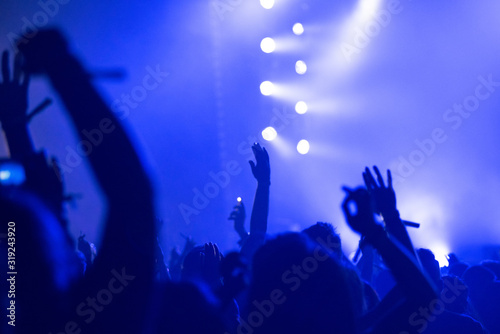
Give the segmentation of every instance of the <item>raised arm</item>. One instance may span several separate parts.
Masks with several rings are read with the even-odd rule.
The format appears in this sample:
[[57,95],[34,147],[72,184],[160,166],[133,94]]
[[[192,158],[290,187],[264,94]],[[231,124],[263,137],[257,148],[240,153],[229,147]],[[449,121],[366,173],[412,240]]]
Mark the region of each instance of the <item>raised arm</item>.
[[240,202],[235,206],[233,207],[233,211],[231,212],[229,217],[228,220],[233,220],[234,222],[234,228],[235,230],[238,234],[240,238],[241,239],[237,242],[240,246],[245,242],[248,237],[248,233],[246,230],[244,225],[246,216],[246,212],[245,207],[243,202],[240,197],[238,200]]
[[[91,272],[87,278],[83,300],[88,296],[94,296],[111,282],[121,282],[123,289],[119,297],[120,301],[107,306],[106,311],[107,317],[97,316],[95,312],[85,313],[85,304],[78,304],[77,309],[83,317],[82,326],[83,331],[104,332],[139,332],[143,326],[151,291],[154,269],[155,223],[152,190],[148,176],[131,142],[124,129],[93,86],[84,68],[76,58],[68,52],[66,42],[59,32],[54,30],[40,31],[26,44],[18,45],[26,60],[27,70],[33,73],[46,73],[63,102],[77,132],[83,152],[87,158],[107,201],[107,220],[101,247]],[[84,134],[92,136],[92,143]]]
[[257,188],[252,211],[250,223],[250,234],[255,233],[261,233],[265,234],[267,230],[267,223],[269,207],[270,170],[269,156],[265,148],[263,148],[256,142],[252,147],[256,162],[249,161],[252,172],[257,181]]
[[[411,324],[408,320],[412,313],[418,311],[419,307],[428,307],[433,300],[437,300],[437,297],[431,284],[419,268],[419,264],[414,256],[396,240],[390,239],[383,227],[375,222],[370,197],[366,189],[362,188],[358,188],[354,190],[347,188],[343,189],[348,193],[342,205],[342,209],[349,225],[352,229],[365,237],[366,242],[370,243],[379,253],[390,270],[401,288],[404,296],[404,303],[400,309],[387,310],[385,317],[377,319],[378,325],[380,332],[390,333],[393,329],[403,330],[407,329]],[[390,327],[390,331],[386,330]]]
[[31,154],[35,154],[32,142],[27,129],[27,92],[29,80],[29,75],[23,71],[21,54],[16,54],[14,62],[14,71],[11,79],[9,63],[9,55],[8,51],[4,51],[2,55],[2,81],[0,84],[0,119],[9,147],[10,156],[16,160],[20,160]]
[[[9,63],[9,53],[5,50],[2,55],[2,80],[0,84],[0,120],[7,143],[11,159],[23,166],[25,179],[23,184],[25,188],[37,194],[57,218],[64,228],[67,228],[63,204],[65,199],[63,182],[54,171],[59,171],[57,163],[53,158],[49,164],[43,151],[36,152],[34,148],[28,128],[29,119],[52,102],[48,98],[27,116],[27,99],[29,80],[29,74],[23,67],[23,56],[19,53],[15,54],[12,78]],[[68,233],[66,238],[71,239]]]
[[390,170],[387,170],[387,187],[377,166],[373,167],[377,177],[377,182],[368,167],[366,167],[363,176],[366,188],[369,194],[376,213],[381,214],[384,220],[386,231],[408,250],[412,256],[416,257],[415,252],[406,228],[400,218],[396,203],[396,195],[392,185],[392,176]]
[[[35,73],[46,73],[55,89],[59,94],[76,129],[83,152],[89,162],[108,203],[108,212],[110,216],[116,215],[115,219],[109,219],[107,225],[105,239],[121,236],[123,240],[136,243],[137,248],[146,247],[148,255],[153,253],[154,227],[152,191],[149,179],[133,146],[123,127],[90,82],[86,71],[77,59],[69,52],[64,38],[55,29],[39,32],[30,42],[19,46],[25,57],[28,71]],[[93,137],[93,144],[84,135],[86,133]],[[60,172],[65,173],[65,168]]]
[[[87,72],[81,64],[68,50],[66,42],[59,32],[52,30],[39,32],[29,43],[19,45],[19,49],[23,52],[27,61],[28,70],[33,73],[46,73],[55,89],[59,94],[72,120],[82,144],[82,155],[86,156],[90,163],[101,188],[109,201],[119,201],[132,202],[144,195],[150,197],[152,192],[150,183],[139,157],[123,127],[90,82]],[[93,139],[93,144],[84,136],[85,132]]]
[[267,224],[269,208],[270,171],[270,167],[269,156],[265,148],[263,148],[256,142],[252,147],[256,162],[250,161],[250,166],[253,174],[257,181],[257,188],[251,215],[249,236],[244,243],[242,247],[241,253],[249,262],[255,252],[264,242],[267,229]]

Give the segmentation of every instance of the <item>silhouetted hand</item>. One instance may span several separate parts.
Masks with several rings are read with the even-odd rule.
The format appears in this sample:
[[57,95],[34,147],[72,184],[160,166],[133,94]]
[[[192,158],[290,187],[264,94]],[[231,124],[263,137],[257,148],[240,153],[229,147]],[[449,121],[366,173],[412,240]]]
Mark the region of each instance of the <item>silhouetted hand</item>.
[[78,238],[78,245],[77,243],[78,250],[84,254],[86,258],[87,263],[90,264],[92,263],[92,247],[90,243],[85,238],[85,234],[81,234]]
[[375,222],[369,194],[365,188],[360,187],[353,190],[344,186],[343,189],[347,194],[342,204],[342,209],[346,218],[346,221],[353,230],[365,236],[369,237],[382,227]]
[[371,198],[374,208],[375,212],[381,214],[388,213],[392,212],[396,210],[396,196],[394,190],[392,186],[392,176],[390,170],[387,170],[388,185],[386,187],[383,178],[377,166],[372,166],[377,176],[378,184],[368,167],[365,168],[365,172],[363,172],[363,178],[368,192]]
[[4,128],[7,123],[21,122],[25,121],[27,106],[27,89],[29,81],[29,75],[22,70],[22,57],[20,53],[17,53],[14,60],[14,65],[12,79],[9,66],[9,55],[8,51],[4,51],[2,55],[2,81],[0,84],[0,120]]
[[183,258],[184,257],[195,247],[196,243],[191,235],[187,236],[186,236],[181,233],[181,235],[185,240],[184,248],[183,249],[181,254],[179,255]]
[[453,265],[461,263],[461,262],[457,256],[456,254],[452,253],[448,254],[447,256],[449,264],[449,268],[450,267]]
[[242,240],[247,237],[248,237],[248,234],[244,226],[246,215],[245,207],[242,201],[241,200],[238,205],[234,206],[233,210],[230,214],[228,220],[233,220],[234,222],[234,228]]
[[259,143],[256,143],[251,147],[255,157],[256,163],[250,160],[249,162],[251,167],[252,173],[259,183],[266,184],[270,184],[270,169],[269,156],[265,148],[262,148]]

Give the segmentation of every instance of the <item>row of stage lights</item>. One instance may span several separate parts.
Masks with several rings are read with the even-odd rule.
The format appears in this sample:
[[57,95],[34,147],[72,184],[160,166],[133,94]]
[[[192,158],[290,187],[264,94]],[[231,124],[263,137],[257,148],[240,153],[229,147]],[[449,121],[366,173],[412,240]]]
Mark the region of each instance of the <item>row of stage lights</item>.
[[[271,53],[275,51],[276,47],[276,43],[274,39],[270,37],[264,37],[260,44],[261,50],[265,53]],[[275,85],[270,81],[263,81],[260,85],[260,90],[262,95],[267,96],[273,95],[275,91]],[[276,130],[272,127],[267,127],[262,132],[262,136],[265,140],[270,141],[275,140],[278,134]],[[297,143],[297,151],[301,154],[308,154],[310,147],[308,140],[303,139]],[[307,64],[302,60],[297,60],[295,64],[295,70],[297,74],[302,75],[307,72]],[[305,101],[298,101],[295,105],[295,111],[299,114],[304,114],[309,110]],[[293,33],[298,36],[302,35],[304,32],[304,26],[300,23],[295,23],[292,28]],[[271,9],[274,5],[274,0],[260,0],[261,6],[266,9]]]
[[[444,244],[440,244],[438,243],[430,247],[436,255],[436,259],[439,263],[441,267],[447,264],[448,260],[446,254],[449,254],[449,248]],[[371,13],[377,8],[377,3],[380,3],[380,0],[360,0],[360,9],[362,9],[362,14]],[[274,52],[276,48],[276,41],[270,37],[266,37],[261,42],[260,47],[264,53],[270,53]],[[273,95],[275,89],[273,83],[269,81],[263,81],[260,86],[261,93],[266,96]],[[277,138],[278,134],[276,130],[272,127],[267,127],[262,132],[262,136],[266,141],[271,141]],[[297,151],[301,154],[308,154],[310,147],[308,140],[303,139],[297,143]],[[303,114],[307,112],[308,108],[307,104],[303,101],[298,101],[295,106],[295,111],[299,114]],[[295,69],[298,74],[302,75],[306,73],[307,67],[304,61],[298,60],[295,65]],[[304,26],[300,23],[295,23],[292,29],[294,34],[298,36],[302,35],[304,32]],[[271,9],[274,5],[274,0],[259,0],[262,7],[266,9]]]

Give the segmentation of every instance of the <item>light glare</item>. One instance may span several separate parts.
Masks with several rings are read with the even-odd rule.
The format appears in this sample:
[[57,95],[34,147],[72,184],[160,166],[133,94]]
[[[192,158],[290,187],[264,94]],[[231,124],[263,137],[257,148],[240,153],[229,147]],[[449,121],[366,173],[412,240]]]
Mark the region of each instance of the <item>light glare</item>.
[[380,5],[380,1],[375,0],[361,0],[359,4],[359,9],[364,16],[368,17],[372,15],[376,12]]
[[2,170],[1,172],[0,170],[0,180],[7,180],[9,179],[11,175],[10,171],[6,170]]
[[261,83],[260,88],[261,93],[266,96],[272,95],[274,91],[274,84],[271,82],[269,81],[265,81]]
[[260,3],[263,8],[267,9],[271,9],[274,5],[274,0],[260,0]]
[[300,101],[296,103],[295,107],[295,111],[299,114],[305,114],[307,112],[308,108],[307,104],[303,101]]
[[300,23],[296,23],[294,24],[292,29],[294,34],[297,35],[302,35],[304,31],[304,28],[302,24]]
[[439,263],[439,267],[444,267],[448,265],[448,259],[447,255],[450,253],[448,248],[444,245],[440,244],[436,245],[433,245],[435,246],[430,248],[430,249],[433,253],[435,257],[435,258]]
[[261,41],[260,47],[261,45],[261,50],[265,53],[272,53],[275,49],[276,45],[274,40],[268,36]]
[[265,140],[270,141],[274,140],[277,136],[277,134],[276,130],[272,127],[266,127],[262,132],[262,136]]
[[300,60],[296,62],[295,67],[296,72],[301,75],[305,74],[307,70],[307,66],[305,62],[301,60]]
[[310,148],[310,145],[308,141],[304,139],[302,140],[300,140],[297,145],[297,150],[300,154],[304,155],[308,153]]

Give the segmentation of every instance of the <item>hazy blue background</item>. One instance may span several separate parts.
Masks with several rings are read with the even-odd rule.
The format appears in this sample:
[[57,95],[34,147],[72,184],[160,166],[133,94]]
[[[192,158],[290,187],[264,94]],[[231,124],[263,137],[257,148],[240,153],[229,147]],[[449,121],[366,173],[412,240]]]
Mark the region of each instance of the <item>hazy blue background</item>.
[[[392,168],[400,181],[396,186],[399,208],[403,218],[421,223],[422,227],[411,232],[416,246],[430,247],[440,255],[453,249],[470,259],[481,252],[479,245],[500,245],[500,178],[499,167],[500,86],[481,90],[490,94],[459,125],[446,111],[475,94],[481,76],[500,83],[500,3],[494,0],[472,1],[401,0],[382,26],[370,12],[369,8],[380,15],[391,8],[391,1],[312,1],[278,0],[272,9],[263,9],[258,0],[180,1],[92,1],[72,0],[55,8],[50,0],[52,15],[44,14],[43,5],[35,1],[1,0],[0,5],[0,48],[11,48],[8,34],[19,34],[28,21],[43,26],[60,26],[72,42],[72,49],[92,71],[120,68],[127,71],[124,80],[100,80],[96,82],[109,103],[118,100],[117,111],[123,94],[131,94],[148,73],[146,67],[159,68],[169,75],[124,117],[124,121],[151,163],[158,199],[158,216],[165,220],[159,236],[165,251],[184,244],[181,234],[192,235],[197,242],[214,241],[226,251],[236,248],[237,236],[227,218],[238,196],[243,197],[249,216],[256,184],[248,166],[248,144],[257,139],[269,150],[272,167],[272,181],[269,232],[302,229],[317,221],[328,221],[339,227],[347,254],[355,250],[357,238],[345,225],[340,209],[342,185],[357,185],[362,182],[361,173],[365,166],[376,164],[383,169]],[[64,163],[68,148],[76,148],[77,140],[61,106],[45,79],[33,79],[30,89],[30,109],[49,96],[57,102],[34,120],[30,127],[37,148],[43,148]],[[74,206],[68,207],[72,231],[76,238],[81,230],[98,243],[104,208],[86,163],[66,175],[67,192],[83,194]],[[193,207],[194,189],[201,191],[212,181],[210,174],[225,171],[230,160],[241,170],[205,204],[205,208],[184,220],[179,208],[182,204]],[[430,139],[436,128],[445,139],[426,156],[415,142]],[[272,142],[265,142],[259,133],[272,123],[278,128],[279,138]],[[275,81],[277,90],[274,96],[262,96],[258,86],[265,80]],[[274,53],[264,54],[259,43],[265,37],[274,37],[278,46]],[[298,154],[295,147],[300,138],[309,140],[312,148],[307,156]],[[297,100],[307,101],[309,112],[300,116],[293,111]],[[305,75],[296,74],[293,67],[299,58],[307,63],[309,69]],[[368,27],[378,29],[362,43],[356,36]],[[292,33],[292,25],[300,21],[305,27],[304,35],[297,36]],[[348,57],[341,51],[348,44],[358,49]]]

